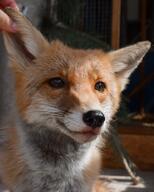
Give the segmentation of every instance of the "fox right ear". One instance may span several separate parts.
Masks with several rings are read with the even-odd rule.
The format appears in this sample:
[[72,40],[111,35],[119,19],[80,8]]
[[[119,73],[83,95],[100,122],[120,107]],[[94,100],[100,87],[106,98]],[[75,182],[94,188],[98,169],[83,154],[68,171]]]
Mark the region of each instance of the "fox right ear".
[[11,8],[6,8],[5,11],[8,16],[14,21],[17,26],[17,32],[15,33],[11,33],[3,32],[4,39],[6,48],[11,59],[18,61],[22,64],[24,63],[22,62],[29,62],[33,60],[39,56],[49,44],[45,38],[42,35],[36,28],[32,26],[31,22],[23,16],[20,12],[16,11]]
[[136,69],[139,64],[143,59],[143,58],[150,48],[151,47],[151,43],[148,41],[143,41],[130,46],[113,51],[112,50],[109,54],[110,61],[112,65],[113,72],[114,72],[120,84],[121,88],[121,90],[123,90],[128,82],[128,79],[132,72]]

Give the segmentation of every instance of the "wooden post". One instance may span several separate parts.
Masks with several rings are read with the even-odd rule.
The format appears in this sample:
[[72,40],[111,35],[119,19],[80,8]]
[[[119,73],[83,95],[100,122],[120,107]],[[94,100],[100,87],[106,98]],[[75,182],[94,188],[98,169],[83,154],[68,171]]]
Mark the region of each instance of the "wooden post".
[[141,38],[142,42],[144,39],[145,41],[147,37],[146,30],[147,15],[147,0],[141,0],[140,3],[140,15],[139,13],[140,17],[140,19],[141,27],[140,25],[141,31]]
[[112,0],[112,48],[114,49],[118,49],[120,46],[120,31],[121,15],[121,0]]

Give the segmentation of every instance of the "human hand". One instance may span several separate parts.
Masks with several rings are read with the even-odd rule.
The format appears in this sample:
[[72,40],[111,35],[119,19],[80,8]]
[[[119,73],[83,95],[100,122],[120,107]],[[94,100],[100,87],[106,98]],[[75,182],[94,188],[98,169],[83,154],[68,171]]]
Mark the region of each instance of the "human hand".
[[11,20],[8,16],[3,10],[7,7],[11,7],[17,10],[18,10],[18,7],[15,1],[16,0],[0,0],[0,30],[5,31],[12,32],[16,32],[16,26],[14,22],[12,21]]

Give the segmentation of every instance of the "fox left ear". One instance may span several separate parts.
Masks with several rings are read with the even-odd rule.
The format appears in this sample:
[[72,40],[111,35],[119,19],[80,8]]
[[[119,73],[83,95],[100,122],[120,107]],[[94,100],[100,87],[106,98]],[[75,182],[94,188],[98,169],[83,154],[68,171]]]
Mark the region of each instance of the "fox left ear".
[[3,32],[4,39],[5,41],[5,45],[8,53],[11,59],[18,62],[21,65],[26,65],[24,64],[28,62],[30,63],[36,58],[43,52],[44,52],[45,48],[49,46],[49,44],[48,42],[38,30],[32,25],[30,21],[19,12],[14,10],[11,8],[6,8],[5,11],[8,16],[14,21],[17,27],[17,31],[14,33]]
[[110,52],[109,55],[110,61],[112,65],[113,70],[115,74],[121,85],[121,89],[122,91],[125,87],[128,81],[128,79],[131,74],[136,68],[142,60],[146,53],[147,53],[151,46],[151,43],[148,41],[144,41],[135,44],[131,46],[126,47],[115,51]]

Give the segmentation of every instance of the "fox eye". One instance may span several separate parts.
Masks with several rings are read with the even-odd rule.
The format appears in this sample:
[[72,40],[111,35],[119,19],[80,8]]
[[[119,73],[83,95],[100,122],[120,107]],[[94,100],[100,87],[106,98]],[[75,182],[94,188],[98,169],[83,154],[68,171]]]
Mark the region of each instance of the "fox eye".
[[65,82],[62,78],[58,77],[54,77],[56,78],[51,78],[48,82],[51,87],[59,89],[59,88],[63,88],[65,86]]
[[106,86],[107,85],[103,82],[101,81],[97,81],[99,82],[96,82],[95,87],[96,90],[102,92],[105,90]]

